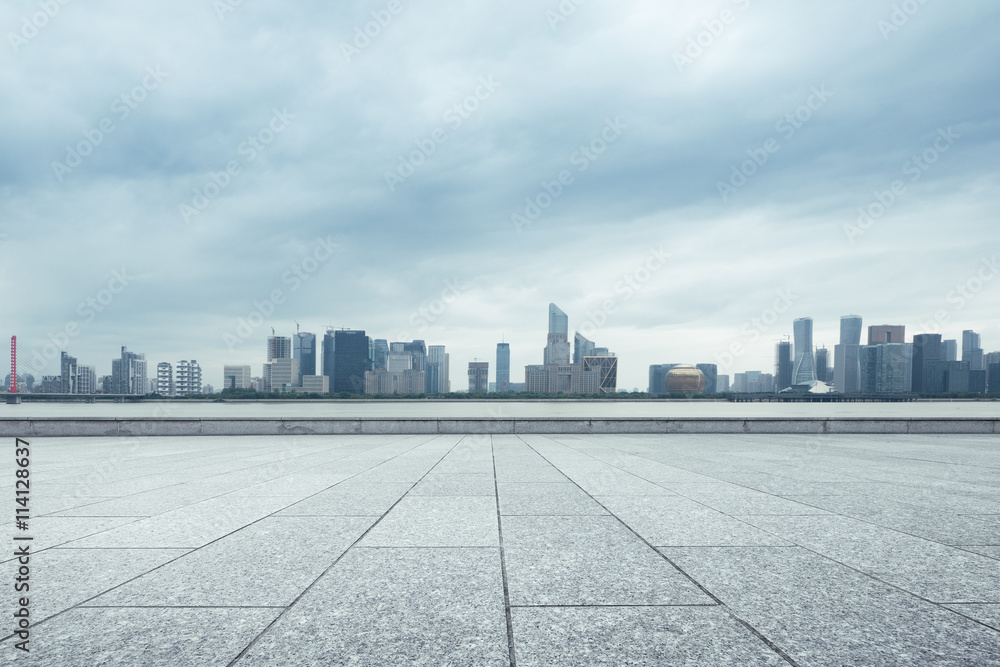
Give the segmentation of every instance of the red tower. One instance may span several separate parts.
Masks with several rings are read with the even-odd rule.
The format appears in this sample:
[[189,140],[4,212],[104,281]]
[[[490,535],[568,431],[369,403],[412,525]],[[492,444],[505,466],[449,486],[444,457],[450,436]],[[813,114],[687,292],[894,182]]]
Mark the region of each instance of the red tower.
[[10,387],[9,389],[10,393],[17,393],[17,369],[16,362],[17,364],[16,349],[16,336],[12,336],[11,341],[11,364]]

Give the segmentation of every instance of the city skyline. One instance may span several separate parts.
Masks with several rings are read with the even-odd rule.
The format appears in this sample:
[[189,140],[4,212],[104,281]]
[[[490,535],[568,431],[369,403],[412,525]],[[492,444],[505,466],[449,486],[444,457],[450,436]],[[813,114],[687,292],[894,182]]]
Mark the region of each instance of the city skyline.
[[[851,311],[918,330],[944,313],[947,338],[973,328],[987,341],[1000,339],[997,309],[1000,272],[996,148],[1000,136],[995,3],[924,4],[900,26],[889,23],[894,3],[850,1],[830,5],[723,3],[735,18],[715,35],[720,8],[698,3],[586,3],[553,21],[550,7],[518,0],[493,6],[406,6],[364,49],[352,44],[378,8],[364,3],[244,3],[220,15],[207,2],[121,8],[103,1],[65,7],[33,36],[0,48],[5,79],[0,167],[0,335],[19,335],[24,351],[71,327],[70,355],[102,365],[124,344],[158,360],[211,359],[216,364],[243,363],[270,329],[363,327],[386,338],[442,341],[451,348],[453,370],[492,354],[503,333],[511,344],[513,367],[535,363],[537,306],[557,302],[578,330],[595,313],[595,330],[580,333],[619,351],[622,386],[644,386],[643,362],[682,353],[692,361],[712,359],[736,343],[744,349],[733,370],[770,368],[774,342],[792,330],[785,312],[814,318],[816,345],[836,345],[838,317]],[[22,10],[11,4],[0,10],[5,34],[21,35]],[[765,316],[775,302],[783,311],[777,321]],[[261,321],[244,336],[241,320]],[[95,68],[90,53],[108,54]]]

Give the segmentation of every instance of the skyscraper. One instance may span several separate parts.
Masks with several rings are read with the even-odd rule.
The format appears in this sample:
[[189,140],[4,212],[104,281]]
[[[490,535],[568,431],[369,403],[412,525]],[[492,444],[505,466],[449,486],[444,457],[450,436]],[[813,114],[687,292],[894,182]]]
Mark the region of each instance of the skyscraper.
[[[330,391],[336,393],[344,392],[353,393],[363,393],[365,389],[365,373],[370,370],[371,364],[369,357],[369,339],[364,330],[338,330],[333,333],[333,375],[330,381]],[[324,374],[326,374],[326,359],[324,359]]]
[[372,352],[371,356],[373,365],[373,370],[386,370],[387,359],[389,352],[389,345],[387,339],[374,339],[372,342]]
[[963,330],[962,355],[962,361],[969,364],[970,371],[979,371],[986,370],[984,351],[981,346],[981,338],[979,334],[971,330]]
[[912,391],[920,393],[944,393],[944,378],[946,362],[942,362],[942,338],[940,334],[921,334],[913,336],[912,371]]
[[274,336],[269,336],[267,341],[268,345],[267,350],[267,361],[270,362],[276,359],[292,358],[292,339],[288,337]]
[[293,339],[293,358],[298,360],[298,373],[297,384],[301,386],[303,375],[316,375],[316,337],[314,333],[298,332]]
[[577,364],[582,363],[582,359],[587,356],[594,356],[596,347],[594,343],[586,338],[577,331],[574,338],[573,363]]
[[717,364],[705,363],[701,364],[697,364],[696,368],[702,372],[705,377],[706,382],[704,392],[702,393],[711,394],[718,393],[717,383],[718,373],[718,369]]
[[832,384],[833,378],[828,376],[828,362],[829,354],[827,349],[825,347],[815,350],[815,368],[816,380]]
[[788,341],[780,341],[776,346],[775,378],[777,391],[781,391],[792,386],[793,368],[792,343]]
[[948,340],[942,340],[941,347],[941,360],[947,362],[953,362],[958,361],[958,341],[955,339],[950,339]]
[[223,389],[229,388],[232,389],[249,389],[251,386],[251,367],[248,365],[224,365]]
[[546,346],[544,354],[544,365],[554,364],[567,365],[571,363],[570,343],[568,341],[568,316],[552,302],[549,306],[548,322],[549,326]]
[[68,355],[64,350],[60,356],[61,378],[61,392],[67,394],[76,393],[77,359]]
[[793,322],[794,338],[795,366],[793,373],[793,384],[797,385],[810,383],[816,380],[815,363],[813,344],[813,320],[809,318],[799,318]]
[[443,394],[448,392],[447,364],[447,355],[445,346],[437,345],[430,345],[428,349],[426,379],[427,393],[438,394]]
[[502,341],[502,343],[497,344],[496,361],[496,391],[500,393],[507,393],[508,387],[510,380],[510,345]]
[[905,343],[905,326],[901,325],[874,325],[869,327],[868,340],[868,345]]
[[862,346],[860,350],[861,382],[860,390],[865,393],[904,393],[910,391],[912,384],[912,359],[913,345],[904,343],[883,343],[872,345]]
[[549,303],[549,318],[548,333],[560,333],[568,337],[568,315],[559,308],[553,303]]
[[665,384],[665,379],[668,372],[673,368],[679,365],[678,363],[672,363],[670,364],[657,364],[649,366],[649,380],[648,393],[654,395],[666,395]]
[[860,389],[860,346],[863,323],[861,317],[856,315],[850,315],[841,317],[840,330],[840,343],[835,347],[834,378],[834,386],[836,391],[844,393],[857,393]]
[[112,393],[120,394],[141,395],[147,393],[147,368],[144,354],[129,352],[124,345],[121,349],[121,358],[112,360]]
[[469,393],[487,393],[489,384],[488,375],[488,370],[489,366],[488,362],[469,362],[468,372],[469,384]]

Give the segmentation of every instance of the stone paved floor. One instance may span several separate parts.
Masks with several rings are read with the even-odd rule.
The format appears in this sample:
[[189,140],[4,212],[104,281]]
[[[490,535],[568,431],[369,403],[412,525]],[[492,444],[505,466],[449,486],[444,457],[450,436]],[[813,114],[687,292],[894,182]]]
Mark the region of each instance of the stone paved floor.
[[[1000,665],[1000,443],[992,436],[534,436],[346,437],[36,440],[32,444],[31,654],[16,651],[9,636],[0,645],[3,663],[47,665],[612,665]],[[0,488],[13,505],[13,477],[6,463]],[[14,577],[13,549],[3,548],[4,581]],[[13,594],[5,584],[3,617],[10,623]]]

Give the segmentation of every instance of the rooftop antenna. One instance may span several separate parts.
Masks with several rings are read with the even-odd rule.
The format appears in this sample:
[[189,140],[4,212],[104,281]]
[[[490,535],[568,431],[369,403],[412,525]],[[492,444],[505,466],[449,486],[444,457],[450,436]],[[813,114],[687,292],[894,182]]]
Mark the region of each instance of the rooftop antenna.
[[300,326],[298,322],[296,321],[295,320],[296,328],[296,333],[298,334],[300,331]]

